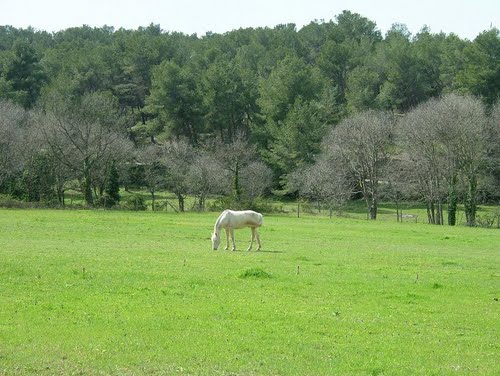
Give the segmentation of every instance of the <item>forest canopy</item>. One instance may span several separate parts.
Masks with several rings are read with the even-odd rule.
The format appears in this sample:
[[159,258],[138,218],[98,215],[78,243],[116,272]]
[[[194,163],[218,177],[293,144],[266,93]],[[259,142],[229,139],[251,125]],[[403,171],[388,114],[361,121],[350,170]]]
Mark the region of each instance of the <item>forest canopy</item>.
[[[165,31],[155,24],[133,30],[82,26],[51,33],[30,28],[0,27],[0,192],[29,200],[53,200],[61,202],[68,187],[79,188],[90,206],[112,196],[106,193],[111,171],[121,185],[139,185],[153,191],[164,188],[177,192],[181,204],[185,194],[195,194],[202,204],[207,194],[223,194],[252,199],[271,190],[292,194],[312,188],[297,183],[297,177],[330,160],[345,166],[352,164],[343,148],[365,148],[343,144],[332,150],[337,141],[347,142],[349,129],[361,132],[360,124],[380,124],[379,130],[366,125],[367,132],[383,132],[388,140],[379,140],[386,149],[376,164],[380,170],[370,178],[359,175],[357,169],[336,173],[335,186],[347,179],[346,185],[364,196],[374,217],[374,186],[366,187],[366,180],[389,181],[387,167],[398,165],[402,172],[413,159],[409,151],[418,147],[401,128],[409,125],[409,113],[444,110],[446,104],[473,109],[465,128],[485,132],[477,143],[481,157],[479,161],[454,161],[455,170],[436,177],[441,183],[428,203],[447,202],[451,183],[453,196],[465,200],[471,189],[481,193],[480,200],[494,200],[499,198],[498,143],[498,101],[500,90],[500,34],[497,28],[486,29],[471,42],[454,34],[434,33],[425,27],[413,36],[404,25],[396,24],[383,36],[375,22],[355,13],[344,11],[329,22],[315,21],[297,31],[295,24],[278,25],[273,28],[238,29],[224,34],[189,35]],[[400,186],[403,195],[421,198],[414,188]],[[416,122],[423,132],[437,140],[424,125]],[[443,148],[452,148],[443,135]],[[340,166],[330,165],[329,170],[340,171]]]

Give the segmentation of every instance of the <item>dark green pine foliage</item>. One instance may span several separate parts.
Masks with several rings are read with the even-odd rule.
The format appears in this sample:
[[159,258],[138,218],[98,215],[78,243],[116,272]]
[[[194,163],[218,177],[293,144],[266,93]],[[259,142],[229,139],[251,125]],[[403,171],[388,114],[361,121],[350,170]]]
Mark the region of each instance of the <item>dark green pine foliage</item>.
[[0,70],[0,77],[5,76],[0,81],[0,98],[4,97],[13,101],[21,105],[25,108],[29,108],[33,107],[39,96],[42,88],[46,80],[46,75],[40,62],[40,58],[33,45],[27,41],[18,38],[13,46],[11,55],[4,64],[0,64],[0,69],[3,73]]
[[120,187],[119,184],[119,174],[116,165],[115,161],[113,161],[110,167],[108,178],[106,185],[105,192],[105,204],[108,208],[119,204],[121,198],[119,192]]

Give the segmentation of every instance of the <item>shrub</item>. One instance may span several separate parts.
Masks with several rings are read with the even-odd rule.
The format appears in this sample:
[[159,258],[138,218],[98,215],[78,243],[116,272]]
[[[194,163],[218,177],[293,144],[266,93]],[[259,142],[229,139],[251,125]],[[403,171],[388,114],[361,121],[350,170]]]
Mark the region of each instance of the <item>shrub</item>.
[[213,201],[209,206],[209,211],[220,211],[228,209],[237,210],[254,210],[259,212],[268,213],[276,211],[282,212],[283,210],[282,206],[275,208],[270,201],[263,198],[258,198],[254,200],[250,201],[245,200],[238,202],[235,200],[234,196],[224,196]]
[[246,270],[240,274],[240,278],[244,278],[263,279],[269,279],[273,276],[260,268],[252,268]]
[[138,194],[132,194],[132,195],[126,197],[126,198],[122,199],[122,208],[129,210],[142,211],[148,210],[147,209],[147,207],[146,202],[143,196]]
[[476,226],[486,228],[493,228],[495,225],[498,229],[500,226],[500,215],[495,213],[494,214],[488,215],[477,216],[476,219]]

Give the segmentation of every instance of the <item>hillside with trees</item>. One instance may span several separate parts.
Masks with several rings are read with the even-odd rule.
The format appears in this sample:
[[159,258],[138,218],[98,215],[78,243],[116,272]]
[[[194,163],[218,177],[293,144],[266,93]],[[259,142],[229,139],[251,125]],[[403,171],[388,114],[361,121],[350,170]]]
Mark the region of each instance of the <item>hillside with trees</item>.
[[458,203],[464,204],[468,224],[474,226],[477,204],[500,201],[500,31],[495,28],[482,32],[471,42],[454,34],[434,33],[425,28],[413,36],[404,25],[396,24],[383,36],[373,21],[346,10],[329,22],[312,22],[299,30],[292,23],[271,28],[241,29],[222,34],[190,35],[163,31],[158,24],[131,30],[82,26],[53,33],[0,25],[0,193],[17,199],[53,205],[64,205],[67,190],[79,190],[88,206],[113,206],[121,201],[117,186],[148,190],[154,203],[156,191],[168,190],[177,196],[179,210],[183,210],[186,195],[196,196],[198,209],[204,210],[206,197],[224,197],[227,206],[247,206],[260,196],[274,194],[304,197],[334,208],[353,198],[365,200],[369,218],[376,219],[379,200],[419,200],[427,205],[429,223],[443,224],[443,210],[448,210],[448,224],[453,225]]

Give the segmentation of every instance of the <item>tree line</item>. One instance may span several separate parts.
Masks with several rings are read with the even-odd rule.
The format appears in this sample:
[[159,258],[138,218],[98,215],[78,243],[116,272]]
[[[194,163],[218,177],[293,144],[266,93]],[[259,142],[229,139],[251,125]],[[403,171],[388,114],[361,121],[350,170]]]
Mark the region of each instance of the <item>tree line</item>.
[[118,185],[147,187],[154,201],[156,191],[167,188],[176,194],[181,211],[187,194],[194,195],[201,209],[208,195],[219,194],[242,206],[269,192],[306,197],[337,207],[354,196],[365,199],[369,218],[376,218],[378,199],[386,197],[396,200],[419,199],[427,204],[430,223],[443,223],[443,206],[447,206],[451,225],[459,202],[465,203],[468,224],[474,225],[476,203],[487,200],[494,201],[500,197],[498,162],[498,117],[500,32],[495,28],[484,31],[471,41],[424,28],[413,37],[403,24],[395,24],[383,37],[373,21],[346,10],[330,21],[315,21],[299,30],[292,23],[271,28],[241,29],[222,34],[191,35],[162,31],[158,24],[134,30],[80,27],[53,33],[0,25],[0,192],[25,200],[64,203],[64,191],[79,189],[88,205],[116,205]]

